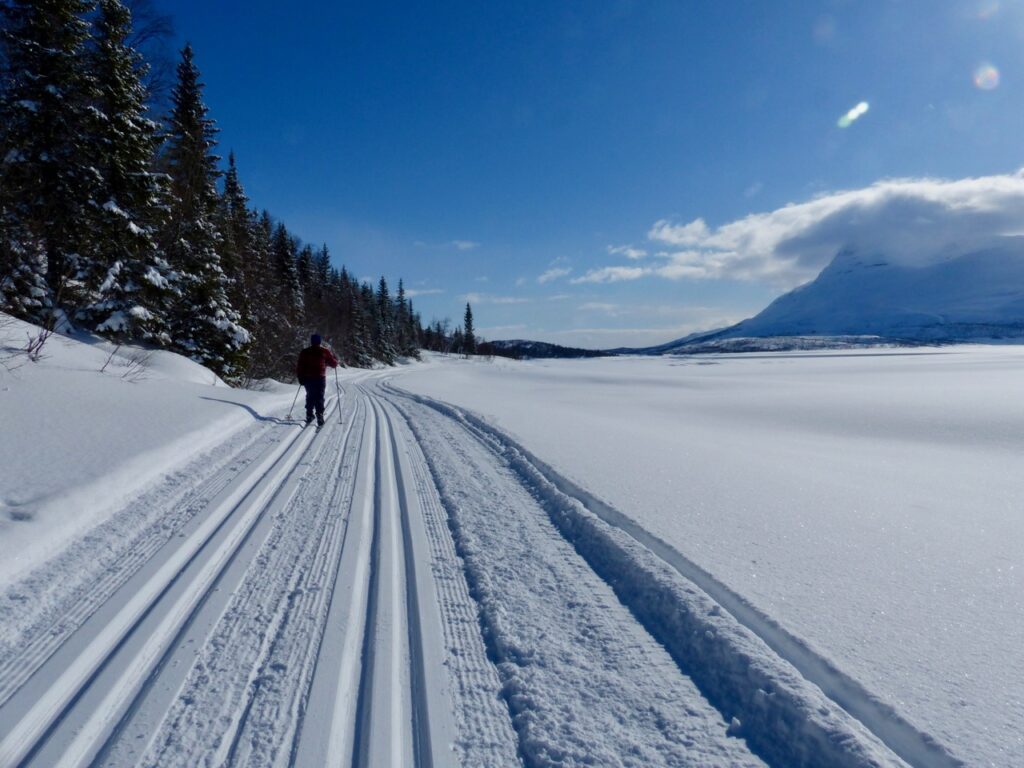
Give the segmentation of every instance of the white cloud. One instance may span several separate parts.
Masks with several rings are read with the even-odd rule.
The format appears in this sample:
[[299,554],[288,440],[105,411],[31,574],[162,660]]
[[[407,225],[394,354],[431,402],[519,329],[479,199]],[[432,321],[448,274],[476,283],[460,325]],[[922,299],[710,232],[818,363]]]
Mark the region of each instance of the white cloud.
[[503,296],[473,292],[463,295],[462,300],[471,304],[475,304],[482,305],[487,304],[504,305],[529,303],[529,299],[521,297]]
[[445,291],[439,288],[432,288],[430,289],[409,289],[405,292],[407,297],[414,298],[419,296],[443,294]]
[[979,247],[1002,235],[1019,234],[1024,230],[1024,171],[1014,174],[955,180],[927,179],[894,179],[880,181],[866,188],[824,194],[804,203],[790,204],[771,212],[753,214],[711,230],[701,218],[683,225],[660,219],[647,234],[652,241],[681,249],[666,254],[664,264],[638,272],[635,267],[608,267],[586,273],[579,282],[609,282],[655,275],[670,279],[696,279],[719,278],[767,281],[786,289],[813,278],[841,249],[880,254],[905,265],[924,265],[970,247]]
[[422,240],[414,240],[414,247],[433,249],[449,249],[453,248],[460,251],[468,251],[476,249],[480,247],[481,243],[469,240],[458,239],[440,243],[435,240],[433,243]]
[[580,311],[597,312],[609,314],[614,314],[618,313],[620,309],[620,305],[612,303],[596,302],[588,302],[580,305],[578,308]]
[[611,283],[635,280],[651,273],[650,268],[640,267],[614,266],[591,270],[581,276],[570,281],[574,284],[591,283]]
[[608,245],[607,250],[610,255],[621,255],[632,260],[640,260],[648,255],[647,251],[642,249],[636,248],[630,245],[618,246],[614,246]]
[[555,267],[546,271],[539,276],[536,281],[540,284],[545,284],[571,274],[571,268]]
[[710,231],[703,219],[699,218],[687,224],[679,225],[663,219],[656,222],[648,233],[648,238],[651,240],[666,243],[670,245],[683,247],[697,245],[708,237]]

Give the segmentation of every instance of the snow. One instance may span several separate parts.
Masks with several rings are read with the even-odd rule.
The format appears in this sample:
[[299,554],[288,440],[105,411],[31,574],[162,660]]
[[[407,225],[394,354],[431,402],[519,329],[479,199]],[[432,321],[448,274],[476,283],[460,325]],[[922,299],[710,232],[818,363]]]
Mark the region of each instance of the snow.
[[890,710],[968,765],[1001,765],[1024,763],[1024,668],[1020,665],[1019,640],[1024,634],[1024,528],[1020,453],[1024,424],[1024,349],[961,346],[924,350],[533,362],[439,360],[403,371],[395,385],[480,413],[555,470],[619,513],[695,567],[695,578],[718,585],[750,611],[749,625],[774,638],[795,663],[818,666],[825,685],[843,690],[875,716]]
[[109,200],[102,206],[103,210],[124,218],[128,218],[128,214],[121,209],[114,200]]
[[[56,334],[47,341],[38,364],[14,357],[0,371],[0,424],[4,425],[0,448],[0,586],[4,586],[57,553],[103,521],[118,507],[176,468],[222,442],[233,433],[253,423],[254,415],[290,403],[291,387],[260,393],[228,389],[211,371],[174,353],[122,347],[113,356],[110,344],[87,344]],[[0,360],[7,357],[38,329],[0,314]]]
[[892,338],[965,340],[969,339],[1024,336],[1024,236],[1007,236],[965,252],[954,249],[931,254],[927,259],[906,254],[850,251],[840,252],[815,280],[777,299],[757,316],[728,331],[727,336],[845,335],[874,334]]
[[100,750],[116,765],[274,764],[289,753],[317,765],[331,752],[406,765],[425,743],[439,765],[453,754],[465,765],[539,764],[897,766],[1017,765],[1024,763],[1024,674],[1018,647],[1024,624],[1020,461],[1024,348],[980,346],[530,362],[465,360],[428,355],[424,364],[342,373],[343,395],[320,435],[281,420],[296,390],[272,383],[261,393],[230,389],[206,368],[178,355],[54,335],[36,364],[10,356],[36,328],[0,315],[0,637],[0,762],[40,745],[27,764],[89,759]]

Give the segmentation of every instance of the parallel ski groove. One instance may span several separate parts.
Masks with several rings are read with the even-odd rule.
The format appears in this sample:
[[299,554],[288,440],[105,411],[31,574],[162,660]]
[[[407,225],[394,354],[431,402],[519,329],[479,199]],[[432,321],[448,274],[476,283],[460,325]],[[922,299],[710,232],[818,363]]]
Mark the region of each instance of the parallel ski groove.
[[[113,654],[220,529],[240,512],[237,529],[213,559],[200,572],[194,585],[163,620],[159,629],[162,641],[148,645],[122,673],[116,686],[107,692],[102,706],[93,712],[86,727],[79,731],[58,765],[78,765],[93,753],[111,717],[144,681],[150,667],[158,659],[177,626],[186,621],[197,603],[202,599],[233,552],[243,543],[246,533],[274,494],[279,483],[267,482],[268,478],[285,478],[291,471],[311,442],[297,433],[283,441],[263,459],[250,477],[206,519],[187,541],[163,564],[156,577],[149,581],[90,642],[84,652],[73,659],[57,684],[50,687],[6,734],[0,745],[0,765],[19,765],[34,754],[90,682],[105,666]],[[298,456],[290,456],[290,449],[298,443],[303,446]]]
[[[494,666],[487,658],[476,605],[471,595],[437,490],[429,476],[426,460],[414,435],[410,431],[404,415],[399,409],[397,419],[404,438],[400,441],[409,452],[409,476],[403,479],[406,490],[417,503],[425,549],[416,556],[430,580],[426,585],[432,599],[426,601],[420,595],[420,609],[424,618],[419,642],[439,644],[432,654],[423,653],[423,669],[445,667],[449,684],[455,687],[462,705],[453,709],[450,701],[455,692],[431,690],[434,706],[427,706],[431,748],[435,765],[443,765],[454,761],[467,766],[508,766],[518,763],[516,740],[507,708],[502,706],[498,694],[501,684]],[[418,524],[411,514],[406,517],[410,529]]]
[[[372,480],[377,459],[377,426],[367,399],[361,396],[362,428],[353,486],[352,500],[327,608],[326,624],[317,650],[315,666],[309,688],[302,705],[302,718],[295,731],[295,740],[288,756],[288,765],[318,768],[348,765],[354,752],[356,709],[355,692],[359,684],[369,590],[372,533],[376,494]],[[277,766],[286,764],[279,759]]]
[[[134,745],[152,729],[149,723],[167,708],[143,762],[148,765],[189,766],[202,762],[248,765],[267,764],[276,753],[289,751],[291,722],[274,723],[272,727],[250,727],[253,717],[270,717],[280,708],[291,708],[304,674],[302,666],[291,663],[292,656],[302,657],[316,632],[296,631],[296,623],[309,627],[307,605],[319,606],[317,575],[324,566],[320,555],[335,537],[328,532],[341,513],[340,498],[346,488],[342,473],[333,471],[350,455],[347,446],[353,423],[350,418],[348,427],[335,429],[333,421],[316,440],[318,448],[302,473],[288,481],[296,490],[284,502],[275,502],[272,518],[264,523],[270,529],[258,548],[238,567],[245,570],[195,660],[184,655],[181,689],[169,704],[158,699],[149,708],[154,712],[123,735],[113,765],[135,765],[140,754]],[[195,720],[198,711],[206,714]]]
[[356,714],[356,739],[353,746],[353,766],[386,766],[401,768],[413,763],[411,738],[412,712],[407,683],[409,673],[404,561],[399,533],[398,493],[389,424],[379,403],[371,395],[370,400],[377,426],[377,443],[375,467],[375,520],[370,592],[363,651],[364,663]]
[[[240,748],[229,763],[233,765],[293,765],[296,742],[305,717],[309,694],[324,641],[331,628],[327,626],[329,609],[347,535],[359,446],[352,436],[361,434],[366,416],[360,403],[352,408],[343,453],[339,456],[337,481],[330,501],[326,506],[326,526],[316,539],[317,545],[311,565],[304,573],[291,606],[288,623],[275,639],[267,662],[271,670],[283,670],[256,690],[240,735]],[[281,685],[283,675],[291,679],[289,685]],[[273,745],[267,745],[269,734],[273,734]]]
[[46,611],[36,625],[24,632],[22,636],[12,637],[0,646],[0,655],[7,658],[0,666],[0,707],[4,704],[77,629],[187,523],[223,491],[236,478],[224,467],[250,463],[277,442],[273,431],[259,424],[250,431],[240,448],[231,444],[228,453],[222,455],[222,448],[212,452],[218,457],[211,462],[209,455],[198,460],[182,471],[182,475],[204,478],[198,485],[182,484],[179,491],[156,501],[155,505],[148,502],[149,496],[158,496],[160,489],[131,503],[103,528],[112,528],[122,516],[134,516],[137,508],[144,506],[152,522],[111,561],[104,563],[100,580],[87,581],[83,572],[83,583],[77,588],[69,591],[59,604],[66,608]]

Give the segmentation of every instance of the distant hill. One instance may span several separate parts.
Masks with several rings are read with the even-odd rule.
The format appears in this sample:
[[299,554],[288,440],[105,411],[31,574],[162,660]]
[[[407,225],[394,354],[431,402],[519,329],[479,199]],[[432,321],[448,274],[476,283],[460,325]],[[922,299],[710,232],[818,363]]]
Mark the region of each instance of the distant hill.
[[874,253],[840,252],[816,279],[776,299],[758,315],[728,328],[685,337],[660,346],[629,352],[651,354],[708,351],[750,351],[756,349],[792,349],[981,341],[1013,341],[1024,343],[1024,237],[1014,235],[962,252],[954,251],[914,260]]
[[608,356],[608,352],[567,347],[538,341],[518,340],[503,340],[482,343],[477,350],[480,354],[522,359],[581,358],[590,358]]

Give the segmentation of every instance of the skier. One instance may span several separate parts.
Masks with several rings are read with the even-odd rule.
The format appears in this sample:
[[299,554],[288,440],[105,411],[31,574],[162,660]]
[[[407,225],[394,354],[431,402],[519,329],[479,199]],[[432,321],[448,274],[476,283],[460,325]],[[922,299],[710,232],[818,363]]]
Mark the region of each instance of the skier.
[[315,333],[311,337],[311,345],[300,352],[296,367],[296,374],[300,383],[306,390],[306,426],[312,422],[315,410],[318,427],[322,427],[324,423],[326,380],[326,367],[336,368],[339,364],[337,359],[330,349],[322,346],[322,337]]

